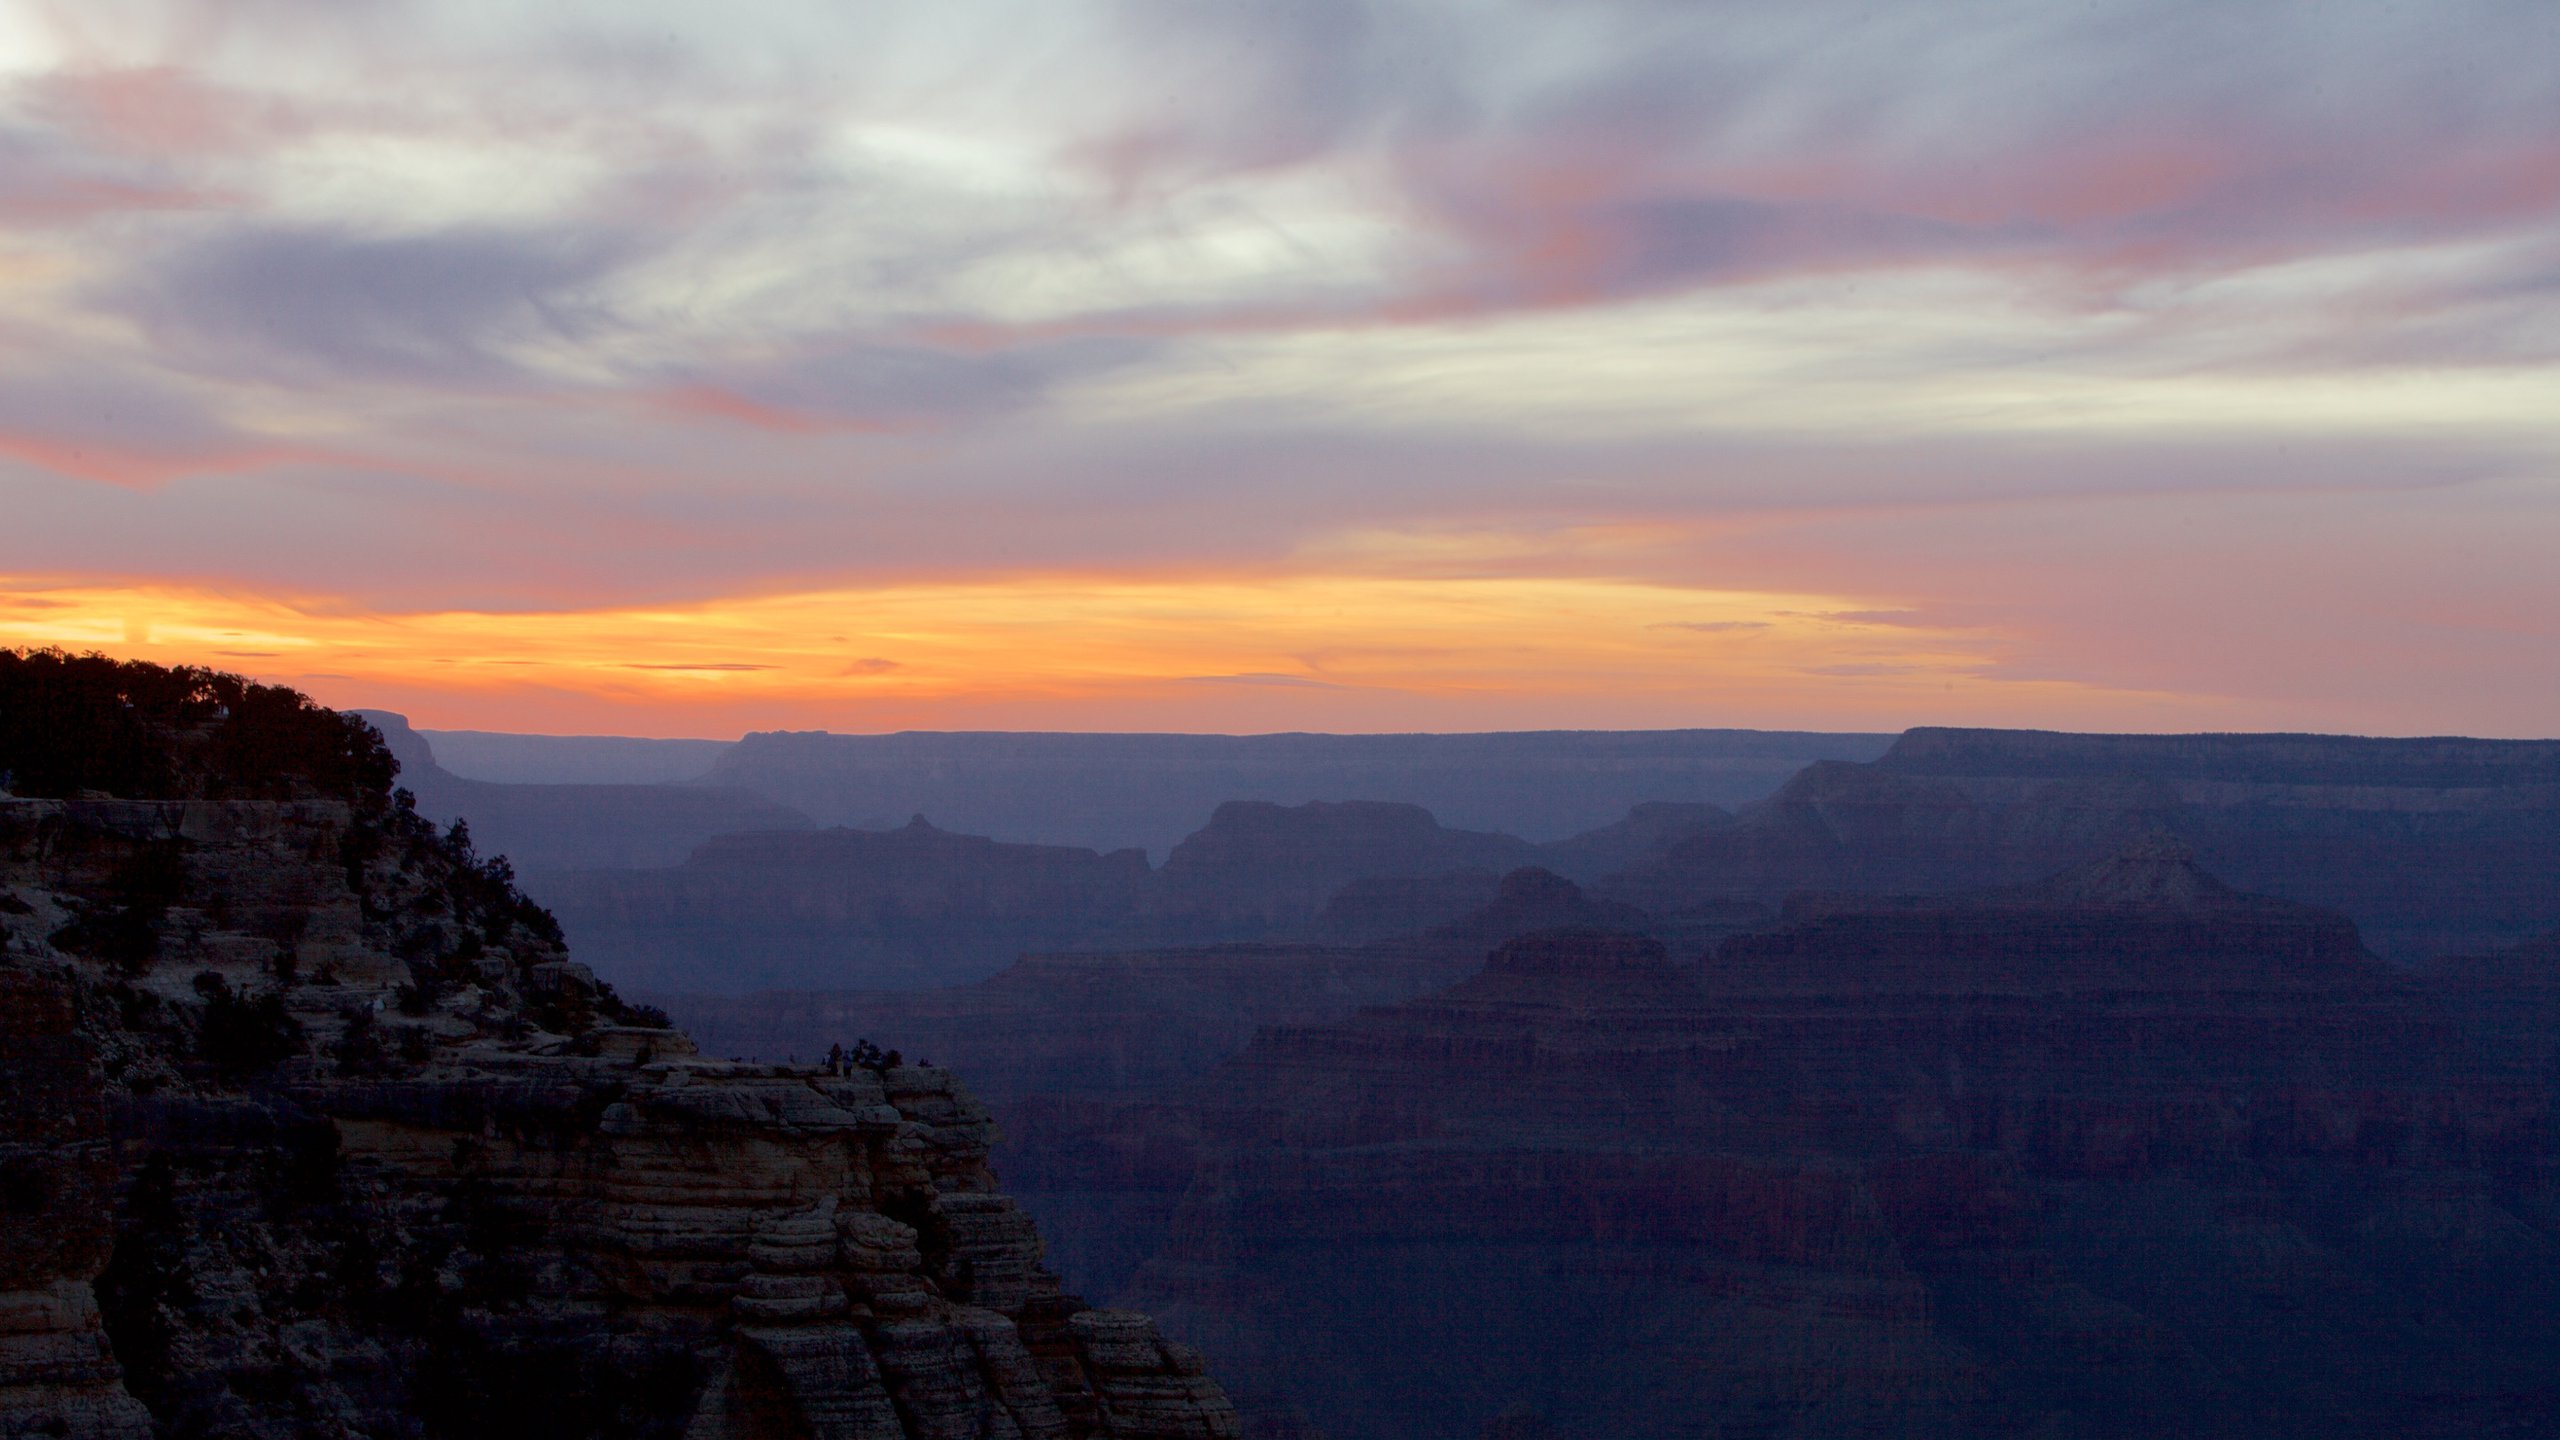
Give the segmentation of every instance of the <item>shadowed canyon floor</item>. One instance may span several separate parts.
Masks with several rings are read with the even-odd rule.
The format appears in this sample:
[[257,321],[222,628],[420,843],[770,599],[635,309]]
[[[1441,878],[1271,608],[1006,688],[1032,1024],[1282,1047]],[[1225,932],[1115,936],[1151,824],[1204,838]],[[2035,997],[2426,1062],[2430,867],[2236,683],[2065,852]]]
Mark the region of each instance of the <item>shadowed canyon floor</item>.
[[1458,986],[1331,1024],[1269,1030],[1183,1097],[1194,1148],[1179,1200],[1124,1290],[1209,1350],[1257,1407],[1302,1413],[1328,1436],[1462,1436],[1524,1401],[1571,1433],[1598,1435],[2463,1435],[2550,1432],[2560,1353],[2560,1247],[2555,1247],[2545,1091],[2486,1065],[2423,987],[2372,958],[2337,916],[2234,894],[2157,850],[2091,867],[2046,887],[1950,902],[1807,907],[1774,932],[1728,940],[1702,968],[1674,963],[1645,938],[1565,931],[1516,940]]

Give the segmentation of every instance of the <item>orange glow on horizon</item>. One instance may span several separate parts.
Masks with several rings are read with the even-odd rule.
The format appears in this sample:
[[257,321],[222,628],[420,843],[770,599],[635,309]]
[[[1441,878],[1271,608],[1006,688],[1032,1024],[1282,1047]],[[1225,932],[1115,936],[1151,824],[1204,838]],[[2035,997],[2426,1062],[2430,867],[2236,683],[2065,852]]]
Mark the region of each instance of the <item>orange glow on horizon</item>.
[[0,581],[0,644],[43,645],[231,669],[300,687],[332,704],[402,709],[426,727],[732,736],[750,729],[1372,730],[1738,726],[1879,730],[1945,720],[2090,726],[2190,726],[2230,717],[2227,702],[1997,676],[1997,636],[1900,624],[1888,599],[1701,589],[1631,580],[1521,576],[1429,579],[1305,575],[1235,580],[1026,577],[533,612],[376,613],[330,601],[191,586]]

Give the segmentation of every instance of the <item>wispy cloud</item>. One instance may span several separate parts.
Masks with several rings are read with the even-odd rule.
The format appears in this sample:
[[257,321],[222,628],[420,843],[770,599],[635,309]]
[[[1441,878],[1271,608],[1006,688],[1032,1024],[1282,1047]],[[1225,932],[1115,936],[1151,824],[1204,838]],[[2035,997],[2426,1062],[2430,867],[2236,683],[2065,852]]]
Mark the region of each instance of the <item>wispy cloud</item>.
[[[1262,0],[829,8],[760,0],[709,11],[661,0],[583,11],[137,1],[32,8],[0,25],[0,569],[114,589],[161,584],[385,615],[611,613],[658,604],[755,608],[773,594],[1034,594],[1057,573],[1262,585],[1619,585],[1821,598],[1833,632],[1963,654],[1797,656],[1852,709],[1895,679],[1912,705],[1966,682],[2050,675],[2129,707],[2313,706],[2417,725],[2393,666],[2425,675],[2434,728],[2524,727],[2559,665],[2547,555],[2560,547],[2560,82],[2560,12],[2542,0],[2302,5],[1968,0],[1924,8],[1753,0]],[[1308,707],[1297,719],[1513,720],[1529,713],[1468,675],[1302,677],[1306,656],[1452,648],[1353,611],[1282,648],[1148,668],[1151,697]],[[785,676],[921,695],[939,673],[933,644],[881,633],[874,663],[643,651],[551,673],[595,707],[677,703],[646,684],[749,687]],[[1792,654],[1804,617],[1670,607],[1572,620],[1597,653],[1634,634],[1703,667]],[[1594,665],[1591,722],[1654,713]],[[1110,625],[1043,642],[1111,674]]]
[[1182,683],[1197,684],[1223,684],[1336,690],[1346,688],[1335,683],[1300,675],[1265,672],[1221,675],[1195,675],[1178,677]]

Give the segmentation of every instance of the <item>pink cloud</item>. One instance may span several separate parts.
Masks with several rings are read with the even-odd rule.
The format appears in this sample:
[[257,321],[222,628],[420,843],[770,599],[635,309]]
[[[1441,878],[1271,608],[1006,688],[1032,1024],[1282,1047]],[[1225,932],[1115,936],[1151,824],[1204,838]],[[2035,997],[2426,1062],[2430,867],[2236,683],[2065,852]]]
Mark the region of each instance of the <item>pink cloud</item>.
[[769,431],[790,434],[811,434],[849,427],[827,419],[761,403],[722,387],[698,383],[668,387],[648,393],[643,399],[654,407],[675,414],[721,420]]
[[241,472],[275,465],[337,461],[346,458],[310,448],[243,444],[222,444],[194,451],[149,448],[25,431],[0,431],[0,454],[62,475],[145,491],[185,476]]
[[286,105],[272,98],[252,96],[207,83],[189,69],[168,65],[58,71],[43,80],[36,108],[93,149],[157,158],[218,153],[259,147],[280,133],[301,128]]
[[238,197],[230,192],[90,177],[59,176],[46,178],[37,184],[0,189],[0,217],[13,224],[50,227],[76,225],[99,217],[134,212],[221,209],[237,203]]

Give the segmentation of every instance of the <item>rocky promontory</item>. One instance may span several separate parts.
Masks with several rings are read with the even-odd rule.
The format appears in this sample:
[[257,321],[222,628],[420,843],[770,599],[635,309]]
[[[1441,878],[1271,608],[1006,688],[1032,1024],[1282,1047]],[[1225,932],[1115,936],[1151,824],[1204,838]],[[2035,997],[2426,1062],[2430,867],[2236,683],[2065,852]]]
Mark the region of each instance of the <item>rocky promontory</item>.
[[0,1167],[11,1223],[0,1231],[0,1432],[13,1436],[600,1436],[881,1440],[930,1437],[1236,1436],[1237,1420],[1200,1358],[1135,1313],[1086,1308],[1042,1266],[1040,1238],[988,1171],[989,1117],[953,1074],[865,1053],[810,1067],[706,1059],[659,1014],[627,1004],[564,953],[556,925],[461,834],[417,817],[371,730],[290,693],[204,672],[0,652]]

